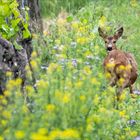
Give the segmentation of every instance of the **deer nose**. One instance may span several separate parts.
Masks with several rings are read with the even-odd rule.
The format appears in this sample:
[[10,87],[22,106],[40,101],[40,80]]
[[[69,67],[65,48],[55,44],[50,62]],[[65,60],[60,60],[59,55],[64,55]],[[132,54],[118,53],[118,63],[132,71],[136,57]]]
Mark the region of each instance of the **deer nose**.
[[107,51],[111,51],[112,49],[112,47],[107,47]]

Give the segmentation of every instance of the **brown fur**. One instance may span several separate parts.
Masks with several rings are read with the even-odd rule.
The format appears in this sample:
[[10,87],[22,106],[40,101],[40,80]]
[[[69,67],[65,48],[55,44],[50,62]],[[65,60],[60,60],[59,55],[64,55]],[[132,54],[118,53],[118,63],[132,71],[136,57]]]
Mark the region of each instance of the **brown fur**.
[[[105,41],[106,47],[108,51],[108,53],[104,60],[103,65],[106,74],[107,72],[110,76],[110,81],[109,85],[112,86],[117,86],[117,100],[121,99],[120,98],[121,92],[122,94],[123,89],[129,87],[130,91],[130,93],[133,93],[133,85],[137,78],[137,63],[134,57],[131,53],[124,52],[118,49],[117,49],[115,44],[118,39],[122,34],[123,32],[123,28],[120,28],[113,37],[107,37],[107,36],[99,27],[99,34]],[[121,82],[121,84],[118,83]],[[122,80],[123,82],[120,81]]]

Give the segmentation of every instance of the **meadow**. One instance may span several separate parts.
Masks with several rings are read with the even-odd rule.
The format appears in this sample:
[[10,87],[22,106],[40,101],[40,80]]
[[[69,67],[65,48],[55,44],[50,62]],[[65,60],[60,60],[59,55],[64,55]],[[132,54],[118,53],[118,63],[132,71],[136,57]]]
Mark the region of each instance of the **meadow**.
[[[50,17],[44,16],[43,22],[45,26],[43,34],[35,33],[33,35],[33,44],[34,50],[31,59],[31,64],[33,68],[35,77],[37,81],[35,85],[38,92],[36,93],[32,84],[32,73],[28,65],[26,68],[27,72],[27,84],[24,96],[20,90],[21,79],[11,80],[11,73],[7,71],[7,76],[9,79],[7,83],[7,89],[4,93],[4,96],[0,96],[0,140],[135,140],[140,140],[140,96],[136,95],[132,98],[129,93],[129,89],[125,89],[122,94],[121,99],[118,103],[119,110],[115,108],[113,104],[116,104],[115,95],[116,90],[115,87],[109,87],[102,66],[103,60],[107,53],[104,46],[104,41],[99,37],[98,30],[99,26],[111,35],[117,29],[122,26],[124,27],[124,33],[122,38],[117,43],[118,48],[133,53],[138,63],[138,67],[140,71],[140,59],[139,55],[140,45],[140,2],[133,0],[117,0],[109,1],[105,0],[99,1],[88,2],[77,10],[66,12],[64,8],[62,10],[58,15]],[[140,91],[140,79],[139,76],[135,84],[135,89]]]

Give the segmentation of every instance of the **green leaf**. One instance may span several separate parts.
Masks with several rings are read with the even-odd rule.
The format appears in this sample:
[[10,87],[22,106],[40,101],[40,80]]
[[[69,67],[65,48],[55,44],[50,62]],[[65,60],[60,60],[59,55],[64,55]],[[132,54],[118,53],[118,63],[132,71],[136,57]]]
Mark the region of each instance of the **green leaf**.
[[14,28],[10,28],[10,30],[8,34],[8,39],[9,39],[15,35],[16,34],[16,30],[15,32]]
[[0,5],[0,17],[7,17],[8,16],[10,12],[9,13],[9,9],[8,5],[4,4],[2,5]]
[[30,31],[27,29],[23,31],[23,38],[25,39],[30,37],[31,35]]
[[18,7],[18,3],[15,1],[13,2],[9,5],[10,9],[14,9]]
[[18,18],[20,15],[20,13],[18,9],[16,8],[15,7],[12,11],[13,15],[14,13],[15,18]]
[[69,16],[66,18],[68,22],[72,22],[73,21],[73,17],[71,16]]
[[29,21],[29,15],[27,11],[25,11],[25,17],[26,21]]
[[2,0],[2,3],[4,3],[8,4],[13,0]]
[[1,26],[1,27],[3,31],[6,31],[4,32],[8,33],[10,29],[8,25],[4,24]]
[[18,19],[12,20],[11,23],[13,28],[14,28],[19,25],[17,24],[19,23],[21,19],[19,17]]
[[14,43],[13,43],[16,49],[19,50],[23,49],[21,45],[19,45],[15,40]]

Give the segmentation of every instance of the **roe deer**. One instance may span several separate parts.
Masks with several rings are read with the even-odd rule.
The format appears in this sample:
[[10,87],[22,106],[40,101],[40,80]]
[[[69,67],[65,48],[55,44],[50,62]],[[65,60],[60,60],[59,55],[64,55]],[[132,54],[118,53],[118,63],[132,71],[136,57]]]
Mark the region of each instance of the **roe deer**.
[[99,35],[103,38],[105,42],[105,46],[108,53],[104,60],[103,64],[104,70],[110,82],[109,85],[112,86],[117,86],[117,100],[121,99],[120,98],[121,92],[122,94],[123,89],[129,87],[130,91],[130,93],[133,93],[133,85],[136,80],[138,75],[137,72],[137,63],[135,59],[131,53],[124,52],[116,48],[116,41],[122,36],[123,32],[123,27],[119,28],[116,33],[112,36],[107,36],[106,33],[104,33],[100,27],[98,29]]

